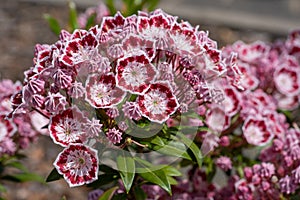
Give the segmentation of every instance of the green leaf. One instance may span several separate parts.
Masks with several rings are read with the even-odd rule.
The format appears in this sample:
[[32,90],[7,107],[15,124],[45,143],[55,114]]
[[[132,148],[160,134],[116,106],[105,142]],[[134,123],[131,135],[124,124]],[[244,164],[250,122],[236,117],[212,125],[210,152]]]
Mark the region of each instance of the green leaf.
[[110,167],[106,165],[103,164],[99,165],[99,171],[103,172],[107,174],[115,174],[118,172],[116,170],[111,168],[112,167]]
[[169,180],[170,185],[177,185],[178,183],[173,177],[167,176],[168,182]]
[[62,196],[61,200],[67,200],[67,198],[64,194],[64,196]]
[[140,200],[145,200],[147,198],[147,194],[145,193],[143,189],[142,189],[138,186],[137,186],[133,188],[133,192],[135,199]]
[[1,184],[0,185],[0,193],[5,192],[8,190]]
[[154,11],[152,10],[156,9],[157,6],[160,0],[152,0],[147,2],[149,3],[148,7],[148,11]]
[[182,173],[175,168],[171,166],[167,166],[162,169],[165,171],[165,172],[167,176],[182,176]]
[[192,158],[188,155],[187,150],[187,149],[184,144],[175,141],[171,141],[161,146],[157,146],[157,145],[152,147],[152,149],[160,153],[167,155],[173,156],[190,160],[192,160]]
[[171,187],[167,177],[163,169],[159,169],[154,171],[147,165],[145,165],[145,162],[141,162],[140,159],[136,159],[136,160],[143,168],[143,169],[145,172],[138,174],[145,180],[158,185],[165,190],[171,195]]
[[185,135],[178,131],[178,132],[174,133],[179,136],[181,142],[183,142],[192,152],[196,160],[196,161],[200,168],[202,165],[202,159],[203,159],[201,151],[195,143],[190,139],[185,136]]
[[53,169],[50,173],[46,179],[46,182],[50,182],[58,180],[62,178],[63,176],[59,174],[57,170],[55,169],[57,168],[53,168]]
[[122,155],[121,155],[117,157],[117,166],[122,180],[127,193],[129,193],[131,187],[134,179],[135,173],[135,162],[133,158],[128,156]]
[[92,14],[87,20],[87,22],[85,28],[87,30],[91,28],[91,27],[95,25],[95,22],[96,14]]
[[18,173],[20,174],[6,175],[2,177],[2,179],[8,180],[16,182],[21,182],[34,181],[42,183],[44,183],[44,181],[42,177],[36,174],[32,173]]
[[118,194],[115,194],[112,198],[111,200],[128,200],[127,195],[128,194],[122,193]]
[[43,17],[48,23],[49,26],[52,32],[58,36],[60,34],[61,28],[58,21],[54,18],[48,14],[44,14]]
[[71,28],[71,32],[72,32],[76,29],[78,28],[77,17],[77,15],[76,6],[74,2],[70,1],[68,5],[69,5],[69,24]]
[[106,0],[105,3],[109,10],[111,15],[112,15],[116,14],[117,11],[115,5],[114,4],[114,0]]
[[102,175],[98,175],[98,180],[95,181],[87,185],[87,187],[98,188],[102,186],[110,183],[119,179],[119,175],[117,174],[100,174]]
[[6,164],[7,167],[12,167],[20,170],[24,172],[28,172],[28,169],[21,163],[17,161],[13,161]]
[[151,141],[151,143],[161,146],[164,146],[165,144],[164,140],[160,137],[158,136],[154,137]]
[[114,194],[119,187],[117,186],[112,188],[111,188],[103,193],[99,198],[98,200],[111,200]]

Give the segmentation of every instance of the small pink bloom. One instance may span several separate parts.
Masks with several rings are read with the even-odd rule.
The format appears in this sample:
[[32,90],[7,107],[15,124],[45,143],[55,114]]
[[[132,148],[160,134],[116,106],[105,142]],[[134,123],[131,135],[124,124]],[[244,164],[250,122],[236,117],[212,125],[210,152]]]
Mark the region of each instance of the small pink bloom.
[[243,129],[243,134],[249,144],[255,145],[258,146],[263,146],[265,145],[272,140],[274,136],[273,132],[270,131],[266,121],[267,120],[259,118],[250,116],[246,119],[242,129]]
[[137,29],[140,35],[141,35],[145,38],[154,40],[156,49],[165,50],[169,49],[168,48],[168,40],[169,36],[168,33],[170,30],[173,23],[162,13],[158,13],[160,14],[155,14],[149,17],[145,17],[139,16],[137,23]]
[[137,100],[139,107],[139,109],[142,115],[152,121],[156,122],[161,123],[165,121],[176,111],[179,106],[179,104],[170,87],[162,82],[157,82],[155,83],[150,85],[149,89],[146,91],[144,95],[140,95]]
[[219,145],[225,147],[226,147],[230,145],[230,138],[227,136],[223,136],[220,138]]
[[272,96],[276,99],[277,105],[279,109],[288,110],[292,110],[296,109],[299,105],[299,96],[287,96],[282,94],[278,92],[279,93],[276,93]]
[[299,184],[300,184],[300,166],[297,167],[297,168],[292,171],[292,175],[294,183]]
[[208,110],[208,111],[206,114],[206,119],[205,121],[208,126],[210,129],[219,133],[228,128],[230,124],[230,120],[229,116],[225,113],[224,109],[219,106],[215,106]]
[[101,76],[95,75],[90,75],[87,80],[86,83],[86,101],[90,103],[90,105],[96,108],[109,108],[120,103],[123,99],[125,95],[125,92],[121,90],[122,89],[116,87],[116,83],[115,76],[112,74],[106,74]]
[[143,38],[142,36],[135,34],[129,34],[122,42],[123,48],[126,53],[126,55],[132,55],[137,53],[138,52],[145,52],[147,56],[148,56],[150,60],[155,56],[155,52],[154,41],[150,39]]
[[300,76],[299,65],[297,61],[294,57],[289,56],[284,59],[279,67],[275,70],[274,75],[274,79],[275,85],[279,92],[280,92],[285,95],[290,96],[294,96],[299,94],[300,92]]
[[238,52],[239,56],[240,59],[246,62],[253,63],[251,62],[256,62],[257,60],[262,58],[262,57],[266,56],[269,51],[269,46],[265,44],[265,43],[261,41],[257,41],[251,44],[246,44],[240,41],[239,41],[234,44],[234,47],[237,52]]
[[2,156],[4,154],[12,155],[16,152],[17,148],[16,143],[10,138],[7,137],[5,138],[1,141],[0,142],[0,156]]
[[286,194],[290,194],[294,193],[297,188],[297,185],[294,183],[293,182],[291,177],[287,175],[286,176],[280,179],[279,182],[280,190],[281,192]]
[[126,21],[125,20],[125,19],[120,12],[118,12],[112,17],[110,16],[104,17],[100,28],[104,33],[108,33],[116,31],[121,31],[124,26]]
[[114,107],[112,107],[110,108],[106,111],[106,113],[110,118],[115,118],[119,116],[119,112],[118,108]]
[[179,55],[184,55],[188,54],[195,55],[199,54],[204,50],[199,46],[201,45],[194,45],[198,43],[196,32],[194,28],[186,27],[185,27],[183,22],[179,23],[175,22],[169,32],[169,43],[171,51]]
[[14,123],[10,120],[6,120],[5,117],[6,116],[0,115],[0,142],[4,140],[7,136],[9,138],[16,132],[17,128]]
[[248,184],[245,179],[240,179],[242,180],[237,181],[234,186],[236,191],[237,199],[242,200],[254,200],[254,196],[253,191],[254,193],[254,188],[252,184]]
[[89,119],[84,125],[84,129],[86,130],[84,130],[87,136],[87,137],[91,138],[94,137],[98,137],[100,132],[102,132],[101,128],[102,128],[103,125],[99,122],[101,121],[94,118],[90,121]]
[[62,89],[66,89],[67,88],[72,84],[73,80],[71,74],[67,70],[57,69],[53,72],[53,74],[52,75],[54,79],[54,82],[56,86]]
[[110,141],[114,144],[117,144],[121,142],[122,138],[122,132],[114,128],[110,129],[109,129],[107,133],[106,134],[106,135],[109,140]]
[[44,135],[49,135],[49,132],[47,128],[45,128],[49,123],[49,119],[36,112],[31,112],[30,115],[30,121],[34,129],[38,132]]
[[31,79],[28,83],[28,88],[32,93],[33,94],[41,94],[44,90],[44,86],[45,82],[42,80],[37,78],[35,79]]
[[204,137],[204,139],[201,147],[201,151],[203,155],[206,155],[212,151],[217,147],[219,146],[218,141],[219,143],[219,138],[216,134],[209,132],[207,132]]
[[123,111],[125,116],[131,119],[138,120],[142,119],[141,114],[139,110],[138,104],[135,102],[131,102],[127,101],[122,107],[122,111]]
[[299,59],[300,57],[300,30],[295,30],[290,33],[286,42],[286,46],[288,49],[289,53],[293,55],[298,56]]
[[66,180],[70,187],[78,186],[90,183],[98,179],[98,159],[97,150],[95,150],[82,144],[71,144],[65,148],[57,157],[53,165],[57,170],[59,174],[63,175],[64,179]]
[[86,139],[85,130],[83,129],[83,125],[87,122],[87,118],[83,116],[83,115],[77,107],[73,107],[65,110],[62,112],[51,117],[49,126],[50,136],[56,144],[58,144],[64,147],[71,143],[84,143]]
[[111,45],[107,50],[107,54],[109,58],[110,56],[110,58],[115,59],[120,58],[124,56],[124,52],[123,47],[121,44],[115,44]]
[[224,101],[221,103],[224,108],[226,114],[231,117],[238,113],[240,109],[240,100],[238,94],[238,92],[232,87],[226,87],[228,88],[224,88],[225,96]]
[[225,156],[223,156],[219,157],[216,161],[216,165],[222,169],[222,170],[226,171],[231,169],[232,167],[232,163],[230,158]]
[[122,121],[118,123],[118,127],[121,131],[125,132],[128,128],[128,126],[125,121]]
[[64,96],[59,93],[54,94],[54,93],[49,92],[47,97],[45,99],[45,107],[47,111],[53,113],[57,113],[65,109],[66,103],[67,105],[66,98]]
[[70,87],[68,91],[68,94],[73,98],[78,98],[83,97],[85,93],[85,89],[82,84],[83,83],[75,81]]
[[256,76],[254,71],[249,64],[245,63],[238,63],[239,68],[240,72],[241,70],[242,76],[240,80],[241,86],[247,90],[252,90],[257,88],[259,84],[259,80]]

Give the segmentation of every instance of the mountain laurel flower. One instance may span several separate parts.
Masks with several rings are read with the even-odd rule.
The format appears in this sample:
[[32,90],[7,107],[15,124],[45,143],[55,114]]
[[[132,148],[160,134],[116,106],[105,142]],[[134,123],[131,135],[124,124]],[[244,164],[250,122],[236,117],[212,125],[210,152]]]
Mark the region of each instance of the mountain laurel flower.
[[242,128],[243,130],[243,134],[246,139],[248,143],[257,146],[263,146],[270,142],[273,138],[274,136],[273,132],[271,132],[265,119],[260,119],[252,117],[249,117],[245,122]]
[[53,164],[57,170],[59,174],[63,175],[64,179],[66,180],[70,187],[80,186],[86,184],[90,183],[98,179],[98,159],[97,150],[93,149],[82,144],[70,144],[61,152],[59,154]]
[[172,92],[171,87],[166,84],[158,82],[150,85],[149,89],[146,91],[144,95],[139,96],[138,101],[139,108],[142,115],[152,121],[160,123],[164,122],[170,117],[168,116],[172,114],[178,109],[179,105],[175,96]]
[[76,106],[65,110],[60,113],[55,115],[51,117],[50,121],[49,128],[50,135],[54,142],[55,143],[65,147],[72,143],[84,143],[86,139],[86,134],[83,125],[86,123],[87,119]]

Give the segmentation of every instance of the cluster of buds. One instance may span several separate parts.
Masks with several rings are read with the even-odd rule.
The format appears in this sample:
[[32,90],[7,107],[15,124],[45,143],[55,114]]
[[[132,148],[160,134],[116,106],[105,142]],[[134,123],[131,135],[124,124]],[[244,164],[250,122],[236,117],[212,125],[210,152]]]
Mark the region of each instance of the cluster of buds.
[[15,114],[13,119],[8,119],[8,115],[12,112],[13,106],[11,100],[11,96],[18,96],[17,92],[21,90],[22,86],[20,82],[13,83],[10,79],[5,79],[0,82],[0,156],[7,155],[13,156],[19,149],[24,149],[28,147],[30,143],[36,140],[40,134],[47,134],[47,131],[43,130],[42,127],[48,124],[48,120],[35,111],[30,115],[28,115],[24,112],[19,112]]

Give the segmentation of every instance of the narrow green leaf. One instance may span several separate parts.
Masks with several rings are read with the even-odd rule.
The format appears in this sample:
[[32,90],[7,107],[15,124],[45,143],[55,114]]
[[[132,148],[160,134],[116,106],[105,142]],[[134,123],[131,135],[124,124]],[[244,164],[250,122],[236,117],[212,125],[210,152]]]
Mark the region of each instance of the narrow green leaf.
[[59,174],[57,170],[55,169],[57,168],[53,168],[53,169],[50,173],[46,179],[46,182],[50,182],[58,180],[62,178],[63,176]]
[[114,169],[113,169],[110,167],[106,165],[101,164],[100,166],[99,164],[99,171],[103,172],[107,174],[109,173],[110,174],[115,174],[118,172]]
[[111,15],[112,15],[116,14],[117,11],[115,5],[114,4],[114,0],[106,0],[105,3],[109,10]]
[[131,187],[134,179],[135,173],[135,162],[133,158],[128,156],[122,155],[121,155],[117,157],[117,166],[122,180],[127,193],[129,193]]
[[21,163],[17,161],[13,161],[6,164],[7,167],[12,167],[20,170],[24,172],[28,172],[28,169]]
[[154,11],[152,10],[156,9],[157,6],[160,0],[150,0],[152,1],[148,1],[149,5],[148,7],[148,11]]
[[182,141],[192,152],[197,162],[200,168],[202,165],[202,157],[203,159],[201,151],[195,143],[190,139],[185,136],[185,135],[178,131],[178,132],[175,133],[180,137],[180,141]]
[[183,144],[178,142],[172,141],[171,141],[166,144],[162,146],[153,146],[152,149],[163,154],[173,156],[190,160],[192,160],[192,158],[188,155],[186,146]]
[[167,177],[163,169],[156,170],[154,171],[148,166],[143,163],[145,162],[140,162],[140,159],[137,159],[138,163],[143,167],[144,173],[139,173],[140,176],[144,179],[150,182],[158,185],[165,190],[171,195],[171,187]]
[[20,174],[6,175],[2,177],[2,179],[8,180],[16,182],[21,182],[34,181],[42,183],[44,183],[44,181],[42,177],[36,174],[32,173],[18,173]]
[[120,178],[118,174],[100,174],[102,175],[98,175],[98,180],[95,181],[87,185],[87,187],[98,188],[104,185],[106,185],[110,183],[119,179]]
[[144,179],[150,182],[158,185],[165,190],[170,194],[171,194],[171,186],[166,175],[165,174],[163,170],[160,170],[152,171],[148,168],[149,169],[148,172],[144,173],[141,173],[140,176]]
[[111,188],[103,193],[99,198],[98,200],[111,200],[114,194],[119,187],[116,186],[116,187]]
[[85,28],[87,30],[91,28],[91,27],[95,25],[95,22],[96,14],[92,14],[87,20],[87,22]]
[[64,196],[62,196],[61,200],[67,200],[67,198],[64,194]]
[[0,185],[0,193],[5,192],[7,191],[5,187],[1,184]]
[[123,193],[119,193],[121,194],[117,194],[113,195],[112,199],[110,200],[128,200],[127,195],[128,194]]
[[69,4],[69,24],[72,30],[70,31],[72,32],[76,29],[78,28],[77,16],[76,5],[74,2],[70,1]]
[[165,172],[167,176],[182,176],[182,173],[175,168],[171,166],[167,166],[162,169],[165,171]]
[[164,146],[165,144],[165,143],[161,137],[158,136],[154,137],[151,141],[151,143],[161,146]]
[[169,180],[170,185],[177,185],[178,183],[173,177],[169,176],[167,176],[168,182]]
[[58,21],[54,18],[48,14],[44,14],[43,17],[48,23],[49,26],[52,32],[58,36],[60,34],[61,28]]
[[141,190],[141,187],[137,186],[133,188],[133,192],[135,199],[140,200],[145,200],[147,197],[147,195],[142,188]]

